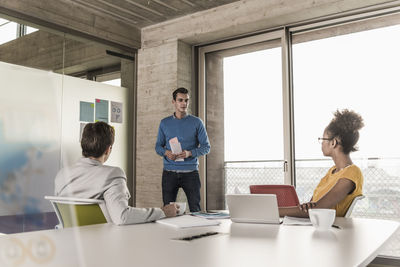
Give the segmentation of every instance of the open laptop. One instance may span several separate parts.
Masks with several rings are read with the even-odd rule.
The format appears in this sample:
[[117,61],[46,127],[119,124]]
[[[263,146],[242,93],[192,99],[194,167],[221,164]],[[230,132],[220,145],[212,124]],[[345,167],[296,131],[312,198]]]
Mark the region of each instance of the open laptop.
[[233,222],[244,223],[257,223],[276,224],[280,224],[281,222],[278,209],[277,199],[275,194],[227,194],[226,199],[231,219]]

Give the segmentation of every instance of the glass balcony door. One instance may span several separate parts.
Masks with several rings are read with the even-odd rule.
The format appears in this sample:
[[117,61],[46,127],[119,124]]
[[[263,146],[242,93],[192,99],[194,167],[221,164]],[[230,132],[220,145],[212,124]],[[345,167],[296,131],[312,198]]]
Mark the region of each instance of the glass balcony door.
[[206,160],[207,169],[206,173],[207,209],[224,208],[224,196],[228,193],[232,193],[237,189],[243,192],[249,192],[249,184],[285,184],[284,109],[285,94],[283,89],[284,81],[282,66],[284,55],[282,47],[282,31],[276,33],[259,36],[257,41],[253,37],[232,42],[203,48],[200,52],[203,56],[204,80],[200,90],[204,90],[203,106],[200,97],[200,116],[203,110],[212,149]]

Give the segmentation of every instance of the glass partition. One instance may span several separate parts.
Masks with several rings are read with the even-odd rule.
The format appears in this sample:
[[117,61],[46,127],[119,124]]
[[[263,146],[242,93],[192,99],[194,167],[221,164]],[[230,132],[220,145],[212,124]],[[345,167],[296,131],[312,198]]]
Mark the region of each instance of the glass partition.
[[[44,29],[40,30],[0,18],[0,80],[2,84],[0,90],[0,233],[14,233],[46,229],[53,229],[58,222],[50,202],[44,199],[44,195],[54,195],[54,178],[61,167],[72,164],[81,156],[80,139],[81,130],[86,123],[98,120],[101,116],[96,113],[101,107],[96,102],[107,103],[102,109],[106,114],[106,119],[116,130],[116,138],[112,155],[107,163],[121,167],[129,175],[128,158],[130,116],[128,109],[128,89],[121,87],[121,58],[107,53],[110,48],[88,41],[79,40],[62,33],[54,33]],[[112,85],[101,83],[113,80]]]

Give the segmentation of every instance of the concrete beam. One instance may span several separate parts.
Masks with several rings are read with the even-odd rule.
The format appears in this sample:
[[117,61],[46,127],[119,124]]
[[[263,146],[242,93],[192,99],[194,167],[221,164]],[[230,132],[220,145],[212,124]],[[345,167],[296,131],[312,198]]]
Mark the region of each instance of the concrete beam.
[[78,4],[70,0],[20,0],[16,1],[4,0],[0,0],[0,14],[13,20],[35,27],[50,29],[101,43],[127,51],[133,51],[140,48],[141,33],[139,29],[130,24],[115,19],[108,15],[94,10]]
[[0,61],[6,62],[19,65],[62,73],[64,68],[64,74],[70,74],[84,72],[91,70],[110,67],[120,64],[121,60],[120,58],[112,56],[106,54],[106,48],[97,44],[89,42],[82,43],[74,40],[65,39],[65,55],[63,55],[64,43],[64,37],[42,31],[38,31],[16,39],[0,46]]
[[179,39],[184,41],[189,44],[198,44],[210,42],[272,28],[295,23],[316,18],[379,4],[393,2],[389,0],[322,0],[318,1],[312,0],[272,0],[268,1],[262,0],[243,0],[229,4],[193,14],[147,27],[142,29],[142,47],[148,47],[157,46],[169,40]]

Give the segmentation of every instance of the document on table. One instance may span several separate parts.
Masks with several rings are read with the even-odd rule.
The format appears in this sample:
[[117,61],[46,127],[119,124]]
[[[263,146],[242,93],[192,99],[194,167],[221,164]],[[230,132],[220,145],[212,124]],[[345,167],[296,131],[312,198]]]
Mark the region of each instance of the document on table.
[[202,218],[211,219],[225,219],[230,218],[230,217],[229,213],[223,212],[194,212],[190,215]]
[[295,217],[285,216],[283,220],[283,225],[312,225],[312,224],[309,218],[303,218]]
[[[169,139],[169,145],[170,143],[171,150],[173,154],[180,154],[182,151],[181,143],[178,141],[177,137],[176,137]],[[182,158],[178,158],[180,159],[176,159],[175,161],[184,161],[184,159]]]
[[220,224],[220,222],[215,220],[210,220],[193,216],[189,215],[182,215],[184,216],[179,216],[170,218],[166,218],[158,220],[155,222],[162,224],[179,228],[188,228],[206,226],[216,226]]

